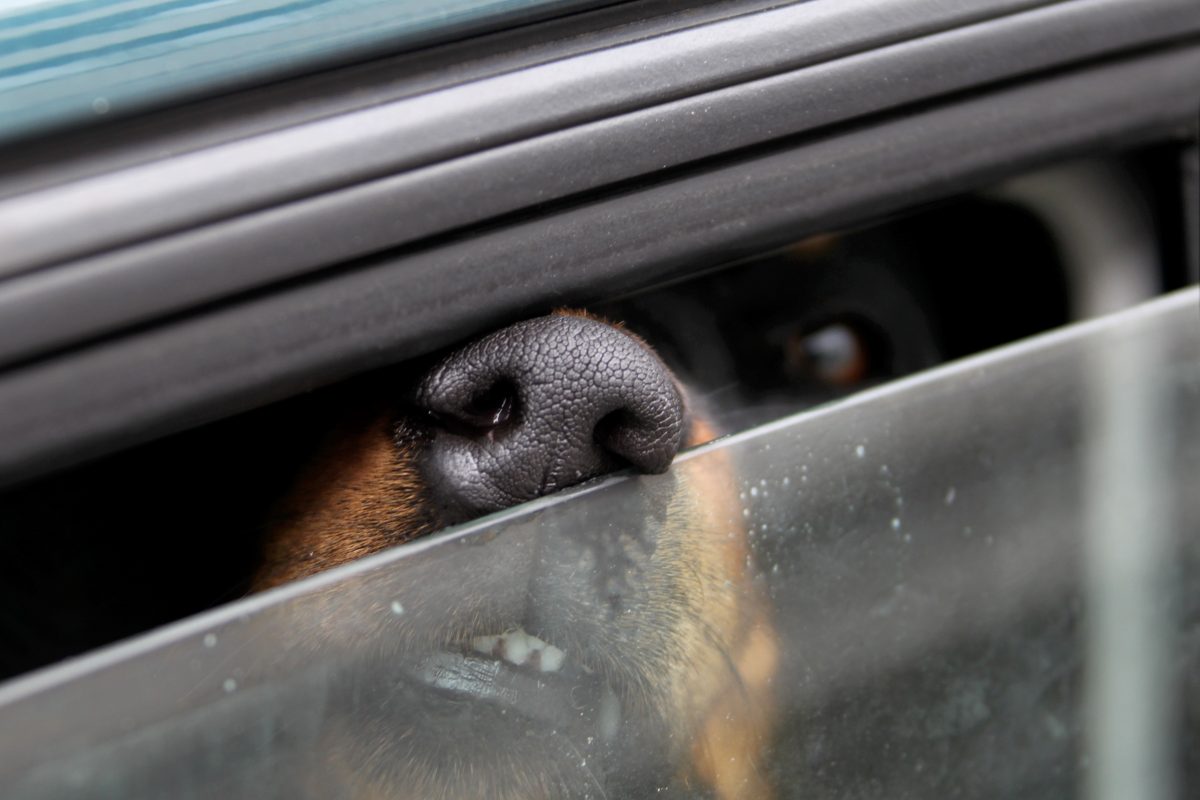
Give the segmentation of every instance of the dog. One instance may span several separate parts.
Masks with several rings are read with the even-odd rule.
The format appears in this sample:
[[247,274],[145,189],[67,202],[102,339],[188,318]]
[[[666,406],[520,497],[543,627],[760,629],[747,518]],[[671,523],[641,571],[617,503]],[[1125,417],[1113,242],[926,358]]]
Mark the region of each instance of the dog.
[[[726,464],[675,481],[638,505],[616,530],[534,532],[538,543],[500,564],[454,564],[444,583],[431,579],[426,565],[413,581],[428,589],[404,595],[405,614],[349,634],[327,628],[305,637],[325,648],[373,650],[369,665],[357,670],[404,681],[406,701],[393,710],[342,708],[336,733],[319,748],[333,759],[321,766],[322,792],[355,797],[547,797],[641,796],[672,787],[705,787],[718,798],[767,797],[770,792],[760,768],[771,715],[770,689],[778,654],[765,604],[749,581],[747,544],[732,468]],[[491,333],[443,357],[406,391],[384,376],[364,385],[271,518],[253,590],[268,589],[625,467],[647,474],[665,473],[678,449],[711,441],[717,432],[648,344],[630,331],[587,313],[562,310]],[[476,587],[505,582],[517,572],[531,599],[511,609],[498,602],[505,590],[479,591],[462,583],[464,573]],[[472,711],[447,724],[447,709],[465,706]],[[544,740],[551,724],[559,729],[559,746]]]
[[[649,796],[672,790],[729,800],[773,795],[765,764],[773,724],[773,684],[780,654],[767,603],[755,581],[735,463],[713,453],[700,469],[682,470],[625,498],[632,511],[613,525],[564,534],[550,527],[507,537],[509,549],[529,554],[465,563],[458,557],[437,581],[438,565],[413,568],[416,597],[395,577],[386,593],[402,594],[405,614],[336,631],[324,626],[302,635],[323,651],[371,650],[355,671],[404,683],[404,703],[386,712],[347,700],[337,717],[356,721],[317,748],[337,756],[318,771],[333,783],[314,793],[370,797],[521,797]],[[647,337],[597,314],[567,309],[505,327],[419,366],[370,378],[335,402],[331,432],[271,516],[252,590],[269,589],[623,468],[650,475],[666,472],[675,454],[755,422],[737,391],[755,391],[758,415],[811,404],[936,360],[931,336],[902,283],[860,260],[847,261],[840,275],[806,274],[803,264],[837,249],[836,239],[819,239],[739,272],[735,283],[726,275],[617,304],[604,311],[647,332]],[[816,315],[792,305],[747,314],[770,284],[826,299]],[[577,668],[558,692],[525,687],[534,677],[545,682],[547,660]],[[583,723],[573,724],[552,711],[528,711],[556,698],[581,704]],[[507,575],[522,574],[530,598],[507,604]],[[753,329],[755,346],[738,353],[724,328]],[[358,617],[352,600],[309,618]],[[903,348],[892,348],[880,328],[907,331]],[[443,721],[463,703],[475,711],[455,726]],[[561,732],[561,742],[546,741],[546,726]],[[672,371],[648,340],[667,351]],[[732,299],[733,314],[723,320],[720,309]]]
[[[423,587],[402,617],[354,630],[356,640],[382,642],[367,673],[405,674],[405,702],[386,712],[357,704],[323,751],[337,755],[321,772],[334,783],[323,791],[361,797],[641,797],[674,792],[727,799],[773,797],[770,757],[780,646],[743,523],[737,465],[717,452],[659,482],[648,481],[621,494],[630,512],[581,532],[542,523],[506,536],[509,549],[527,554],[414,566],[411,582]],[[923,276],[893,252],[830,236],[811,238],[767,259],[601,308],[602,315],[562,310],[475,339],[417,370],[372,380],[335,406],[349,409],[271,518],[253,589],[269,588],[624,468],[651,475],[665,472],[679,449],[933,365],[951,354],[938,337],[937,300]],[[321,630],[311,640],[347,649],[346,634]],[[504,603],[513,573],[523,575],[517,603]],[[558,690],[543,685],[568,666]],[[565,719],[562,706],[582,709],[579,719]],[[445,723],[464,704],[474,712]],[[407,580],[394,576],[391,584],[402,594]]]

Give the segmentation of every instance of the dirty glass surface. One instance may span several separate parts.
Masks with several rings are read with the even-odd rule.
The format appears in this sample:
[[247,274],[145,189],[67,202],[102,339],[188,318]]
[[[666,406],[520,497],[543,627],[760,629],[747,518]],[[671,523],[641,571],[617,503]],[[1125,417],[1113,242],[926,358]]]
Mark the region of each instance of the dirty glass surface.
[[829,797],[1183,798],[1200,792],[1200,300],[1192,290],[927,373],[692,451],[663,476],[609,479],[231,606],[0,689],[0,787],[5,798],[110,797]]

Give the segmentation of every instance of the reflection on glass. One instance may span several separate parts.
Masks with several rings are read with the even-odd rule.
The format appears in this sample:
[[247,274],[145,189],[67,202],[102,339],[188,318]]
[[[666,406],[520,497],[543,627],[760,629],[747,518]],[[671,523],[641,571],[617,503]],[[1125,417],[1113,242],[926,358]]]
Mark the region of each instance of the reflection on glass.
[[[665,475],[603,481],[261,596],[0,689],[0,779],[6,797],[797,797],[1081,796],[1105,741],[1105,681],[1085,686],[1085,676],[1103,675],[1112,652],[1089,644],[1089,626],[1104,626],[1105,602],[1129,587],[1099,580],[1082,566],[1096,538],[1086,529],[1096,484],[1093,460],[1131,457],[1126,449],[1102,446],[1112,424],[1095,372],[1118,341],[1153,345],[1137,379],[1154,388],[1153,418],[1136,423],[1140,463],[1154,463],[1154,492],[1164,530],[1150,558],[1168,554],[1175,569],[1140,600],[1159,610],[1157,685],[1126,681],[1150,711],[1139,722],[1162,746],[1150,754],[1167,776],[1122,775],[1136,796],[1195,796],[1199,784],[1200,693],[1199,594],[1200,511],[1191,478],[1199,466],[1200,323],[1195,291],[935,371],[693,451]],[[1141,530],[1113,531],[1130,553],[1143,546]]]
[[5,102],[0,124],[0,140],[29,133],[51,125],[84,122],[139,110],[151,103],[277,77],[283,73],[415,45],[435,39],[528,20],[532,16],[603,4],[603,0],[413,0],[397,3],[386,0],[134,0],[21,0],[0,5],[0,94]]

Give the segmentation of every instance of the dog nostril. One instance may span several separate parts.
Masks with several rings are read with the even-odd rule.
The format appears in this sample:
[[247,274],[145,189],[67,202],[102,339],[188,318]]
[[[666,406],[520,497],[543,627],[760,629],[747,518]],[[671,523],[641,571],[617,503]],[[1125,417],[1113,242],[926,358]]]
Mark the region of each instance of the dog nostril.
[[617,457],[626,464],[648,473],[658,473],[666,469],[674,455],[674,448],[647,447],[647,432],[652,432],[656,426],[653,421],[642,419],[628,408],[620,408],[603,416],[596,424],[593,433],[593,441],[605,451]]
[[429,411],[429,416],[443,429],[454,434],[472,438],[485,437],[492,438],[499,432],[516,424],[518,397],[515,385],[506,380],[499,380],[484,390],[473,395],[460,407]]
[[617,450],[620,446],[619,442],[622,436],[622,430],[628,427],[632,422],[632,416],[627,409],[619,409],[604,416],[597,421],[593,433],[593,439],[600,447],[617,455],[626,458]]

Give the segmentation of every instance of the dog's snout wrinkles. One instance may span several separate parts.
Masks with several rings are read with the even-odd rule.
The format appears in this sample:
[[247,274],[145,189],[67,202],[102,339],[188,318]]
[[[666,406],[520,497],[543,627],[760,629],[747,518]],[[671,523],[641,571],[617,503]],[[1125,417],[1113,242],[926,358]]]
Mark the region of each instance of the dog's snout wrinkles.
[[670,374],[654,353],[625,331],[586,317],[557,315],[515,324],[456,351],[431,370],[418,387],[416,401],[434,420],[426,477],[444,509],[461,518],[498,510],[627,465],[652,473],[666,470],[680,445],[684,426],[683,402]]

